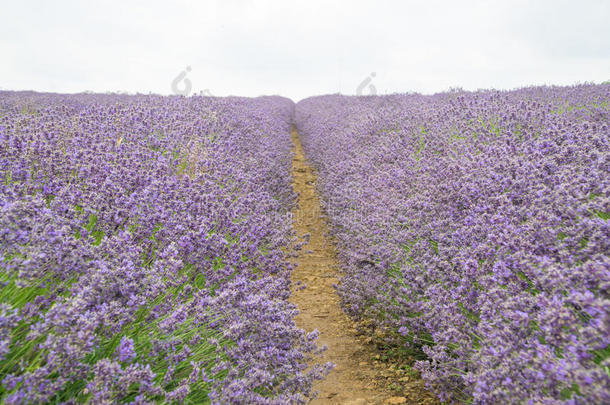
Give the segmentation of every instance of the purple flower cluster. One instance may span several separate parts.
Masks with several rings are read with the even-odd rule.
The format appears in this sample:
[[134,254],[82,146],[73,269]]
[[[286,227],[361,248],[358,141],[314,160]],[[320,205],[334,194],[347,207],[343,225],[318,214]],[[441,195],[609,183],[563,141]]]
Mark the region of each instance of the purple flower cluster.
[[610,135],[610,85],[582,85],[570,87],[532,87],[509,92],[489,91],[468,92],[456,91],[431,96],[413,95],[350,97],[335,95],[305,99],[296,105],[295,118],[307,155],[319,172],[317,185],[344,263],[345,277],[338,288],[345,311],[357,318],[367,318],[402,344],[421,349],[427,356],[415,364],[430,388],[443,400],[488,403],[573,404],[610,403]]
[[289,127],[295,104],[281,97],[223,98],[104,95],[71,95],[0,92],[0,401],[7,404],[52,402],[129,403],[303,403],[311,393],[312,381],[323,377],[328,367],[307,368],[307,358],[316,351],[316,333],[306,334],[292,322],[297,309],[289,301],[289,247],[294,238],[290,213],[295,197],[290,184],[291,150]]

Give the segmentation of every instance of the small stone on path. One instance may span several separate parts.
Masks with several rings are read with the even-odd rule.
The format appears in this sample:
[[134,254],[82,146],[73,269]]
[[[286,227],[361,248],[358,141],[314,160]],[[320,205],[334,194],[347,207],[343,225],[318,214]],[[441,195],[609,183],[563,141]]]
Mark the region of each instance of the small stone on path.
[[350,401],[345,402],[345,405],[366,405],[366,400],[362,398],[357,398],[359,399],[348,400]]
[[404,397],[391,397],[387,399],[386,399],[384,403],[389,405],[400,404],[405,404],[407,401],[408,400]]

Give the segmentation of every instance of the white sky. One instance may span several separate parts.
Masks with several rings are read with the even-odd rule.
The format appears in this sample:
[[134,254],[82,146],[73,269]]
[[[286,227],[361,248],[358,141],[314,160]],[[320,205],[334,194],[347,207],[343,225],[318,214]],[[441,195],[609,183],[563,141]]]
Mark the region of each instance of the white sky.
[[172,94],[171,81],[189,65],[193,93],[207,89],[215,96],[278,94],[297,100],[314,95],[332,93],[354,94],[359,84],[373,72],[372,82],[378,94],[413,91],[431,94],[451,87],[507,89],[534,84],[569,84],[610,80],[610,1],[559,0],[545,1],[291,1],[250,1],[228,0],[190,2],[184,1],[54,1],[0,0],[0,89],[66,92],[93,91],[97,92],[118,91]]

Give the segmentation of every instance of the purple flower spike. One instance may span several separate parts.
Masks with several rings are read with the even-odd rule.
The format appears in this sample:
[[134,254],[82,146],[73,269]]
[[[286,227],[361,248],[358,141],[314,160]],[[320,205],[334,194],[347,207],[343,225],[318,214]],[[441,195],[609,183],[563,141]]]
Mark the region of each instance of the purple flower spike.
[[135,359],[136,355],[133,340],[124,336],[121,339],[120,343],[116,350],[117,355],[121,362],[129,362],[134,359]]

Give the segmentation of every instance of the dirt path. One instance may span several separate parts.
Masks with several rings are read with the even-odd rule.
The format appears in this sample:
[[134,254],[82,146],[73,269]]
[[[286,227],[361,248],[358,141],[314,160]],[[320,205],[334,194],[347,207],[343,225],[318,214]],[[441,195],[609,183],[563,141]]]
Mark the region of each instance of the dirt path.
[[[380,360],[381,356],[366,342],[372,339],[356,335],[356,326],[339,307],[339,298],[333,286],[340,277],[340,269],[336,254],[334,243],[326,238],[327,226],[321,215],[319,199],[314,189],[317,178],[312,168],[307,164],[297,131],[292,129],[292,139],[296,149],[293,164],[293,188],[299,195],[299,203],[295,213],[294,227],[299,235],[310,234],[309,242],[301,251],[296,261],[297,267],[291,276],[295,287],[291,301],[298,306],[300,313],[296,319],[297,325],[309,331],[317,328],[320,333],[319,344],[329,346],[321,362],[334,362],[336,366],[326,379],[315,386],[320,395],[311,404],[338,404],[353,405],[376,404],[432,404],[436,402],[430,394],[423,389],[423,382],[402,369]],[[299,282],[306,284],[306,289],[298,289]]]

